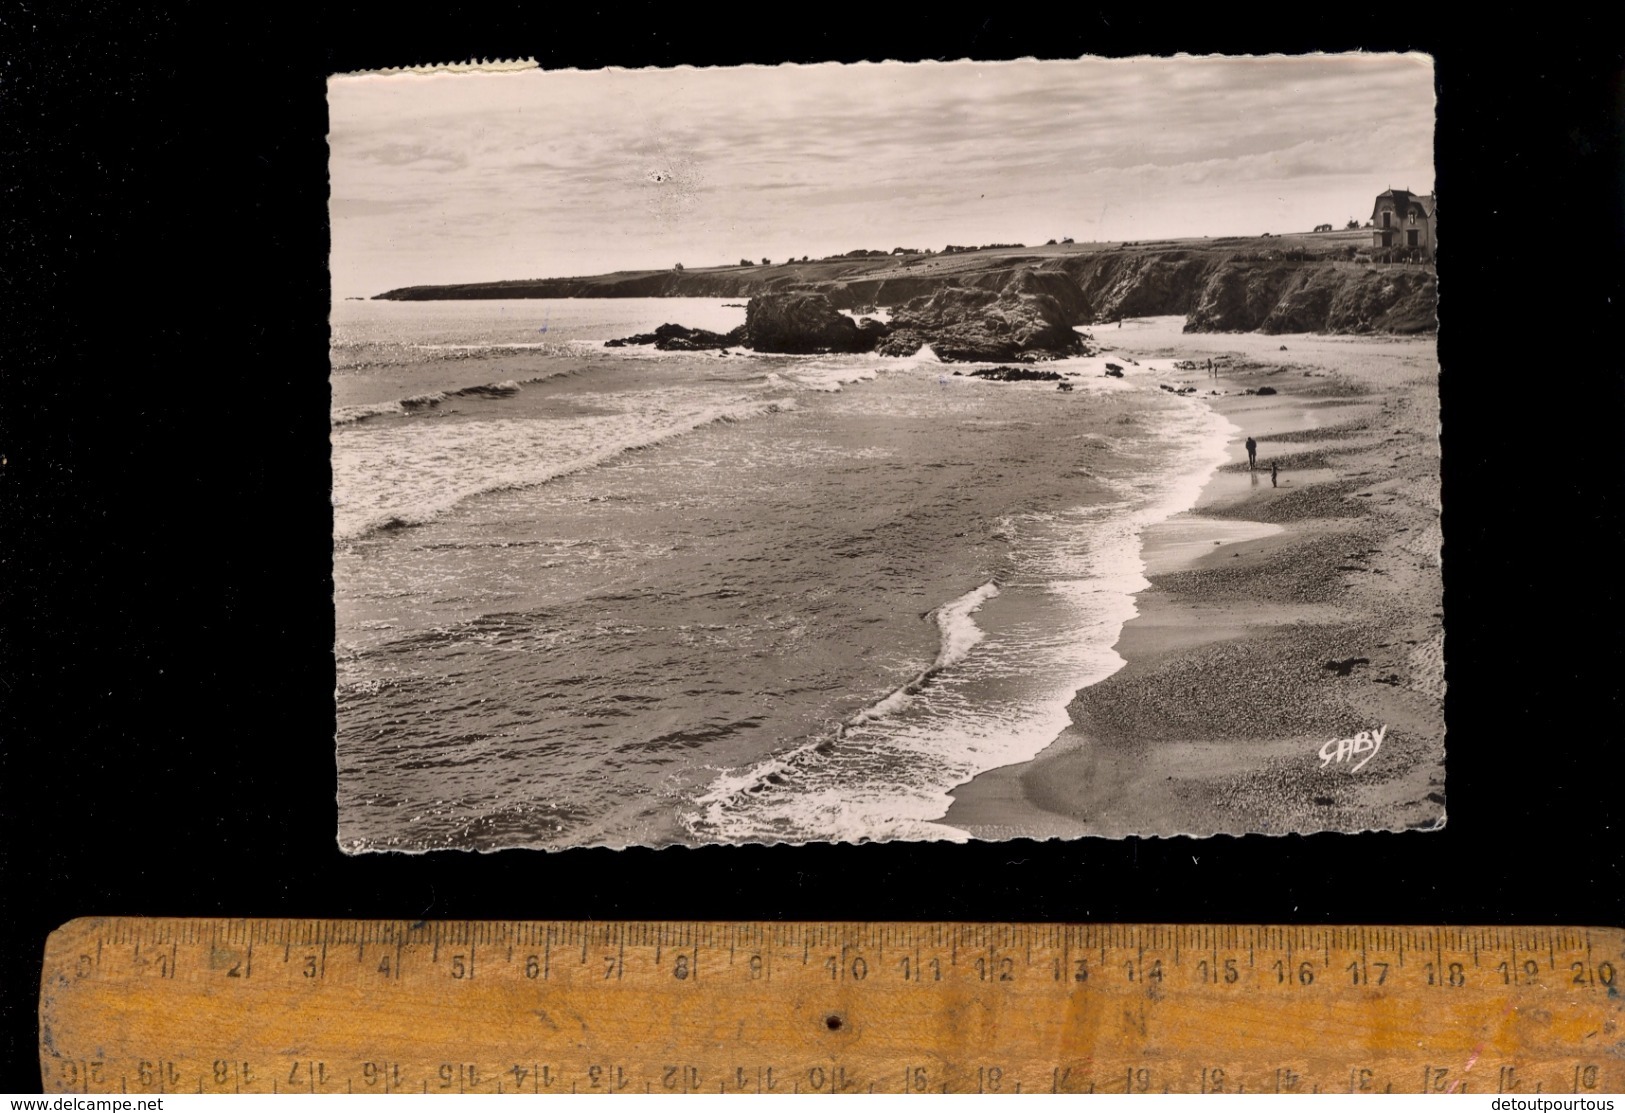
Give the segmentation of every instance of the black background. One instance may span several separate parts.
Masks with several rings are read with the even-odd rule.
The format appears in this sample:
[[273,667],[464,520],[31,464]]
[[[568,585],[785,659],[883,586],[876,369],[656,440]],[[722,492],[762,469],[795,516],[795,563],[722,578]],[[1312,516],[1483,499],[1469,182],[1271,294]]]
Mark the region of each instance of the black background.
[[[0,137],[5,254],[0,352],[0,752],[4,1089],[37,1089],[35,1014],[40,949],[49,930],[78,915],[1106,920],[1149,921],[1623,923],[1620,698],[1625,399],[1621,335],[1621,58],[1603,21],[1543,25],[1539,9],[1456,27],[1407,7],[1238,22],[1229,7],[1200,18],[1154,10],[1010,8],[1005,16],[912,15],[899,6],[761,10],[691,19],[663,5],[479,19],[462,10],[312,13],[11,4],[0,16]],[[326,74],[391,65],[527,55],[554,66],[1337,50],[1421,49],[1437,56],[1447,620],[1449,826],[1438,833],[940,845],[811,846],[344,857],[335,846],[326,330]]]

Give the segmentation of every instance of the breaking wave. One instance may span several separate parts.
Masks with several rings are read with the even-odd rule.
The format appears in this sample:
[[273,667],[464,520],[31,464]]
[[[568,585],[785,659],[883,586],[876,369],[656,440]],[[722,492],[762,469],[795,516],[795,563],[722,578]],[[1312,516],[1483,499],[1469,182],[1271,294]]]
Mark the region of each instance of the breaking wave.
[[[642,450],[714,424],[729,424],[797,409],[793,400],[781,399],[741,404],[714,406],[675,416],[673,423],[646,425],[622,431],[619,435],[594,435],[581,452],[563,459],[539,459],[526,470],[480,469],[468,475],[445,474],[428,467],[415,476],[404,476],[398,468],[385,473],[389,478],[384,491],[404,491],[408,505],[382,508],[335,507],[335,541],[348,543],[381,532],[391,532],[428,523],[469,498],[500,491],[532,487],[609,463],[626,453]],[[496,423],[466,423],[448,434],[474,438],[488,452],[501,452],[511,447],[511,455],[518,459],[534,446],[528,443],[500,444],[501,431],[490,428]],[[447,440],[443,444],[418,444],[418,454],[425,458],[457,460],[463,444]],[[357,459],[353,465],[358,474],[383,471],[370,460]],[[514,384],[495,384],[494,390]]]
[[569,371],[561,371],[520,380],[507,380],[500,382],[475,385],[455,390],[430,392],[387,402],[360,404],[335,408],[330,415],[330,425],[335,426],[351,425],[378,417],[395,417],[408,416],[432,409],[451,399],[466,398],[495,399],[509,398],[520,393],[524,386],[538,383],[574,373]]
[[752,795],[787,783],[800,768],[821,764],[843,740],[849,730],[886,719],[904,710],[946,670],[965,659],[985,635],[971,617],[984,603],[1001,592],[996,582],[990,581],[931,612],[940,630],[939,650],[932,664],[879,700],[848,717],[823,736],[786,753],[769,758],[738,772],[723,772],[712,784],[711,790],[693,801],[703,811],[687,818],[692,827],[723,828],[733,807]]

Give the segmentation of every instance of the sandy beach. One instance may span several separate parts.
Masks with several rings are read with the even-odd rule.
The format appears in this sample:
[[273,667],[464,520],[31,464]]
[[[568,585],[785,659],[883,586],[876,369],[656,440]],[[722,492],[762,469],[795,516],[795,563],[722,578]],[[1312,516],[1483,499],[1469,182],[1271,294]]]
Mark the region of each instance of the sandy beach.
[[[1115,648],[1126,663],[1115,675],[1078,693],[1068,708],[1073,725],[1035,760],[986,773],[958,789],[944,822],[977,838],[1106,836],[1428,829],[1444,825],[1443,640],[1436,337],[1183,334],[1181,318],[1152,318],[1098,330],[1099,339],[1133,361],[1128,370],[1174,387],[1197,387],[1190,404],[1213,406],[1236,426],[1228,461],[1209,480],[1194,509],[1146,532],[1143,555],[1149,582]],[[1249,470],[1244,441],[1257,439],[1258,468]],[[1175,360],[1195,360],[1199,370],[1174,370]]]

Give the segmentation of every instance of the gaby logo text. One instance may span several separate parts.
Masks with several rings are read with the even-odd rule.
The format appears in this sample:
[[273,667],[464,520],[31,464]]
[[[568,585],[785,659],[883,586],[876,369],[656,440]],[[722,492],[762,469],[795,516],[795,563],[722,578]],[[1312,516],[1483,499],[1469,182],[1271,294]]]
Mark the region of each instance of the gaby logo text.
[[1323,770],[1333,764],[1340,764],[1359,759],[1348,771],[1357,772],[1378,753],[1381,747],[1387,728],[1385,724],[1374,731],[1362,731],[1351,738],[1329,740],[1320,748],[1319,753]]

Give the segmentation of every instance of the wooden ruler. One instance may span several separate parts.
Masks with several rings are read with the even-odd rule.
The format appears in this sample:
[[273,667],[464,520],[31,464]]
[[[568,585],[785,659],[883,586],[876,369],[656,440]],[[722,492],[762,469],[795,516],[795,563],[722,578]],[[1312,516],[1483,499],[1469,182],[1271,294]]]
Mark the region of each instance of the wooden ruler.
[[1625,1091],[1625,932],[1618,929],[843,923],[520,922],[79,919],[56,931],[47,942],[39,1014],[43,1087],[60,1092],[938,1092],[1404,1092],[1603,1093]]

